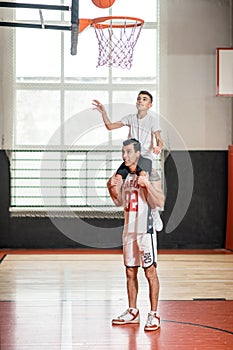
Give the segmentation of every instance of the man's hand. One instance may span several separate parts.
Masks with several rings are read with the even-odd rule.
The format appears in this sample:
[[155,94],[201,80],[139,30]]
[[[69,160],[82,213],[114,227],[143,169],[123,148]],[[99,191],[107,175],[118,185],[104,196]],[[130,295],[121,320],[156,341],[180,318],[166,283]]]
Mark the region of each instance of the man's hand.
[[114,173],[114,175],[109,179],[107,183],[107,187],[111,197],[114,202],[116,206],[118,206],[122,205],[121,191],[122,183],[123,183],[122,176],[118,174]]
[[150,181],[149,176],[149,174],[143,171],[141,171],[139,176],[138,177],[138,184],[142,189],[148,202],[151,207],[151,208],[155,208],[156,206],[161,207],[163,207],[164,203],[164,195],[162,190],[158,188],[158,187],[155,181]]
[[149,174],[143,171],[141,171],[139,176],[138,177],[137,182],[140,187],[147,188],[149,187]]
[[116,186],[119,187],[121,187],[123,180],[122,181],[122,176],[120,174],[116,174],[116,171],[114,174],[109,180],[107,184],[108,184],[108,188]]

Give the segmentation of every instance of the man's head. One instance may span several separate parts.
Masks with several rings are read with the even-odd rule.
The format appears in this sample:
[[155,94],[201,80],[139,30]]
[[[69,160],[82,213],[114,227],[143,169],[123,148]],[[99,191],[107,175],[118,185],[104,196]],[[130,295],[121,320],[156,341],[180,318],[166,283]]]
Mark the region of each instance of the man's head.
[[128,139],[123,142],[122,153],[122,158],[126,166],[130,168],[131,171],[135,171],[138,163],[138,158],[139,160],[141,150],[141,146],[138,140],[131,138],[132,139]]

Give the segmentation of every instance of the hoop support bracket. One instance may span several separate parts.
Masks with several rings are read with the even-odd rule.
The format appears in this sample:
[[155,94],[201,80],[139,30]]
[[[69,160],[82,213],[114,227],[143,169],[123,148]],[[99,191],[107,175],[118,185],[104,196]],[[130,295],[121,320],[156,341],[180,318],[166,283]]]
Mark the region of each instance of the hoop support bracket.
[[[14,27],[25,28],[29,28],[42,29],[42,25],[40,24],[27,23],[13,22],[0,22],[0,26],[7,27]],[[71,31],[71,26],[53,25],[44,24],[44,29],[60,30]]]
[[70,11],[70,7],[69,6],[61,5],[53,5],[37,4],[21,3],[11,2],[7,2],[1,1],[0,3],[0,7],[9,8],[25,8],[38,9],[53,10],[66,11]]

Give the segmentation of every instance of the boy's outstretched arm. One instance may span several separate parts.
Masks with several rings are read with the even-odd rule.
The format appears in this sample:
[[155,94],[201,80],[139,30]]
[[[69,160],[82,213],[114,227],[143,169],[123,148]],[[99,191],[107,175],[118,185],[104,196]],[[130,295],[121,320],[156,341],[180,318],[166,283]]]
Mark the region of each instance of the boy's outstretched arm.
[[93,109],[97,109],[101,114],[105,125],[108,130],[111,130],[123,127],[124,125],[121,121],[113,122],[112,123],[108,117],[105,107],[97,100],[93,100],[92,105],[96,107]]

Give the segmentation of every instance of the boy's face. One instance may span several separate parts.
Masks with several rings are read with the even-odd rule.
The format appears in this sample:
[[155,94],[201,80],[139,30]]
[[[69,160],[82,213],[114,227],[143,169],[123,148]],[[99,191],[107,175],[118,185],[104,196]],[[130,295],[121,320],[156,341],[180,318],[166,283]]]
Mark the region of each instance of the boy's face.
[[152,105],[151,100],[149,96],[144,94],[139,94],[141,95],[138,95],[137,99],[136,106],[138,110],[143,111],[143,110],[146,111],[150,108],[152,107]]
[[140,152],[138,151],[136,152],[134,148],[133,144],[130,144],[126,146],[123,146],[122,151],[122,158],[126,166],[130,168],[130,170],[135,170],[138,162],[138,160],[140,156]]

